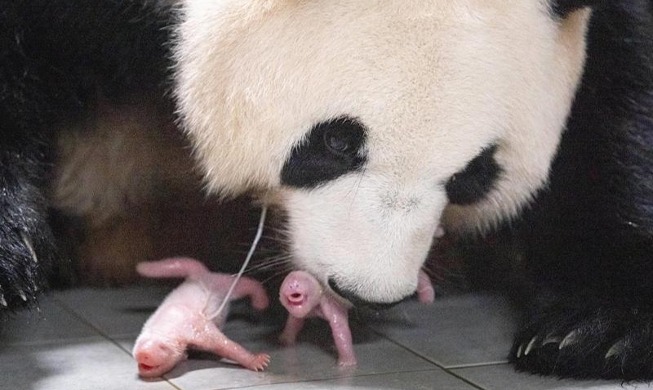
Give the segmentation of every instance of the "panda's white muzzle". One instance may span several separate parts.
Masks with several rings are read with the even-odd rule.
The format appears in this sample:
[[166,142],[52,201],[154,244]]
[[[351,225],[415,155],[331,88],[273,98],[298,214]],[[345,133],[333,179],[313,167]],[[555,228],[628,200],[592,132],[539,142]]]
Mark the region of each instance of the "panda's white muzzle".
[[307,270],[340,295],[355,304],[385,305],[395,303],[415,293],[419,272],[428,253],[437,229],[440,215],[446,203],[445,191],[421,181],[404,190],[392,190],[387,179],[368,174],[351,174],[320,187],[308,190],[296,189],[284,189],[282,203],[288,215],[288,232],[293,260],[298,267]]

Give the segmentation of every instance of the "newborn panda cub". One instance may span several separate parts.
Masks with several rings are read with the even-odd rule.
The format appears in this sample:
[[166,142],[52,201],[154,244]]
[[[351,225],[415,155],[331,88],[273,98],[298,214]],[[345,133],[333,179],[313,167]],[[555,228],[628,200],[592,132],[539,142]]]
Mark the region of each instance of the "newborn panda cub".
[[[260,371],[267,367],[270,357],[266,354],[253,354],[224,335],[220,329],[224,325],[227,310],[218,311],[234,279],[231,275],[210,272],[203,264],[196,260],[185,258],[172,258],[159,261],[138,263],[137,270],[140,275],[153,278],[187,278],[184,282],[169,294],[161,305],[147,321],[135,343],[133,355],[138,363],[139,376],[146,378],[157,377],[170,371],[186,357],[186,349],[191,348],[206,351],[234,361],[251,370]],[[269,301],[265,291],[259,282],[243,276],[237,283],[231,295],[227,299],[231,300],[249,297],[254,308],[261,311],[268,307]]]
[[[313,316],[319,317],[329,322],[338,354],[338,365],[342,367],[355,366],[357,362],[353,349],[351,332],[348,321],[348,310],[352,307],[349,303],[324,290],[315,277],[304,271],[293,271],[285,278],[280,289],[280,301],[290,314],[283,331],[279,339],[283,344],[288,345],[294,344],[297,336],[303,327],[305,318]],[[419,301],[423,303],[432,303],[434,299],[434,290],[429,277],[424,271],[420,271],[416,293]]]

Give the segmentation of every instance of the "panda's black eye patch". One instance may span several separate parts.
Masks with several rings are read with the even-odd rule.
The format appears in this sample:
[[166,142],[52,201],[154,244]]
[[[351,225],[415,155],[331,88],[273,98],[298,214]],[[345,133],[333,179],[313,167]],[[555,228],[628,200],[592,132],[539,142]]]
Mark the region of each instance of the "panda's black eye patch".
[[364,127],[358,120],[347,117],[342,117],[317,124],[310,131],[306,139],[298,145],[294,147],[290,157],[286,162],[281,173],[282,184],[302,188],[314,188],[347,173],[361,169],[366,160],[363,150],[366,138],[366,132]]
[[501,174],[502,170],[496,161],[495,156],[497,145],[493,145],[482,150],[481,153],[469,162],[464,169],[454,174],[445,184],[445,188],[449,201],[454,204],[463,205],[467,205],[475,203],[483,199],[494,187]]

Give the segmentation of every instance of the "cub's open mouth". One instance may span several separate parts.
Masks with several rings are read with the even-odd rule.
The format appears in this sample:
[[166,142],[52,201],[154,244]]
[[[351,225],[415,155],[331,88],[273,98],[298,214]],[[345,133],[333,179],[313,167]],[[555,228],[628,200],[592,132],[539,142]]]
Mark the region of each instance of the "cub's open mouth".
[[297,293],[292,293],[286,298],[287,302],[290,306],[300,306],[305,302],[304,295],[305,294]]

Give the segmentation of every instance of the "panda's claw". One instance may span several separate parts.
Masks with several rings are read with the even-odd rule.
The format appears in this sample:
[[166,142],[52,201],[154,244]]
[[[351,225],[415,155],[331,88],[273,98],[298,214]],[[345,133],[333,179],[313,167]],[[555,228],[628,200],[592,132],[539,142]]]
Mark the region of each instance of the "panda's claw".
[[625,342],[623,339],[616,342],[609,348],[604,357],[605,360],[608,360],[614,357],[617,357],[623,353],[625,349]]
[[520,344],[518,348],[516,353],[516,357],[517,359],[521,358],[523,350],[523,348],[524,344]]
[[558,347],[559,351],[560,350],[573,344],[577,342],[579,338],[580,332],[579,334],[578,330],[574,330],[570,332],[562,339]]
[[557,336],[549,335],[542,341],[541,346],[545,346],[549,344],[558,344],[558,345],[562,342],[562,338]]
[[34,263],[38,263],[38,258],[35,250],[33,245],[31,241],[25,233],[21,232],[20,234],[23,242],[28,250],[32,260]]
[[530,341],[528,343],[525,350],[524,351],[524,356],[527,356],[531,351],[535,345],[536,341],[538,340],[538,336],[537,335],[533,337],[532,337]]

